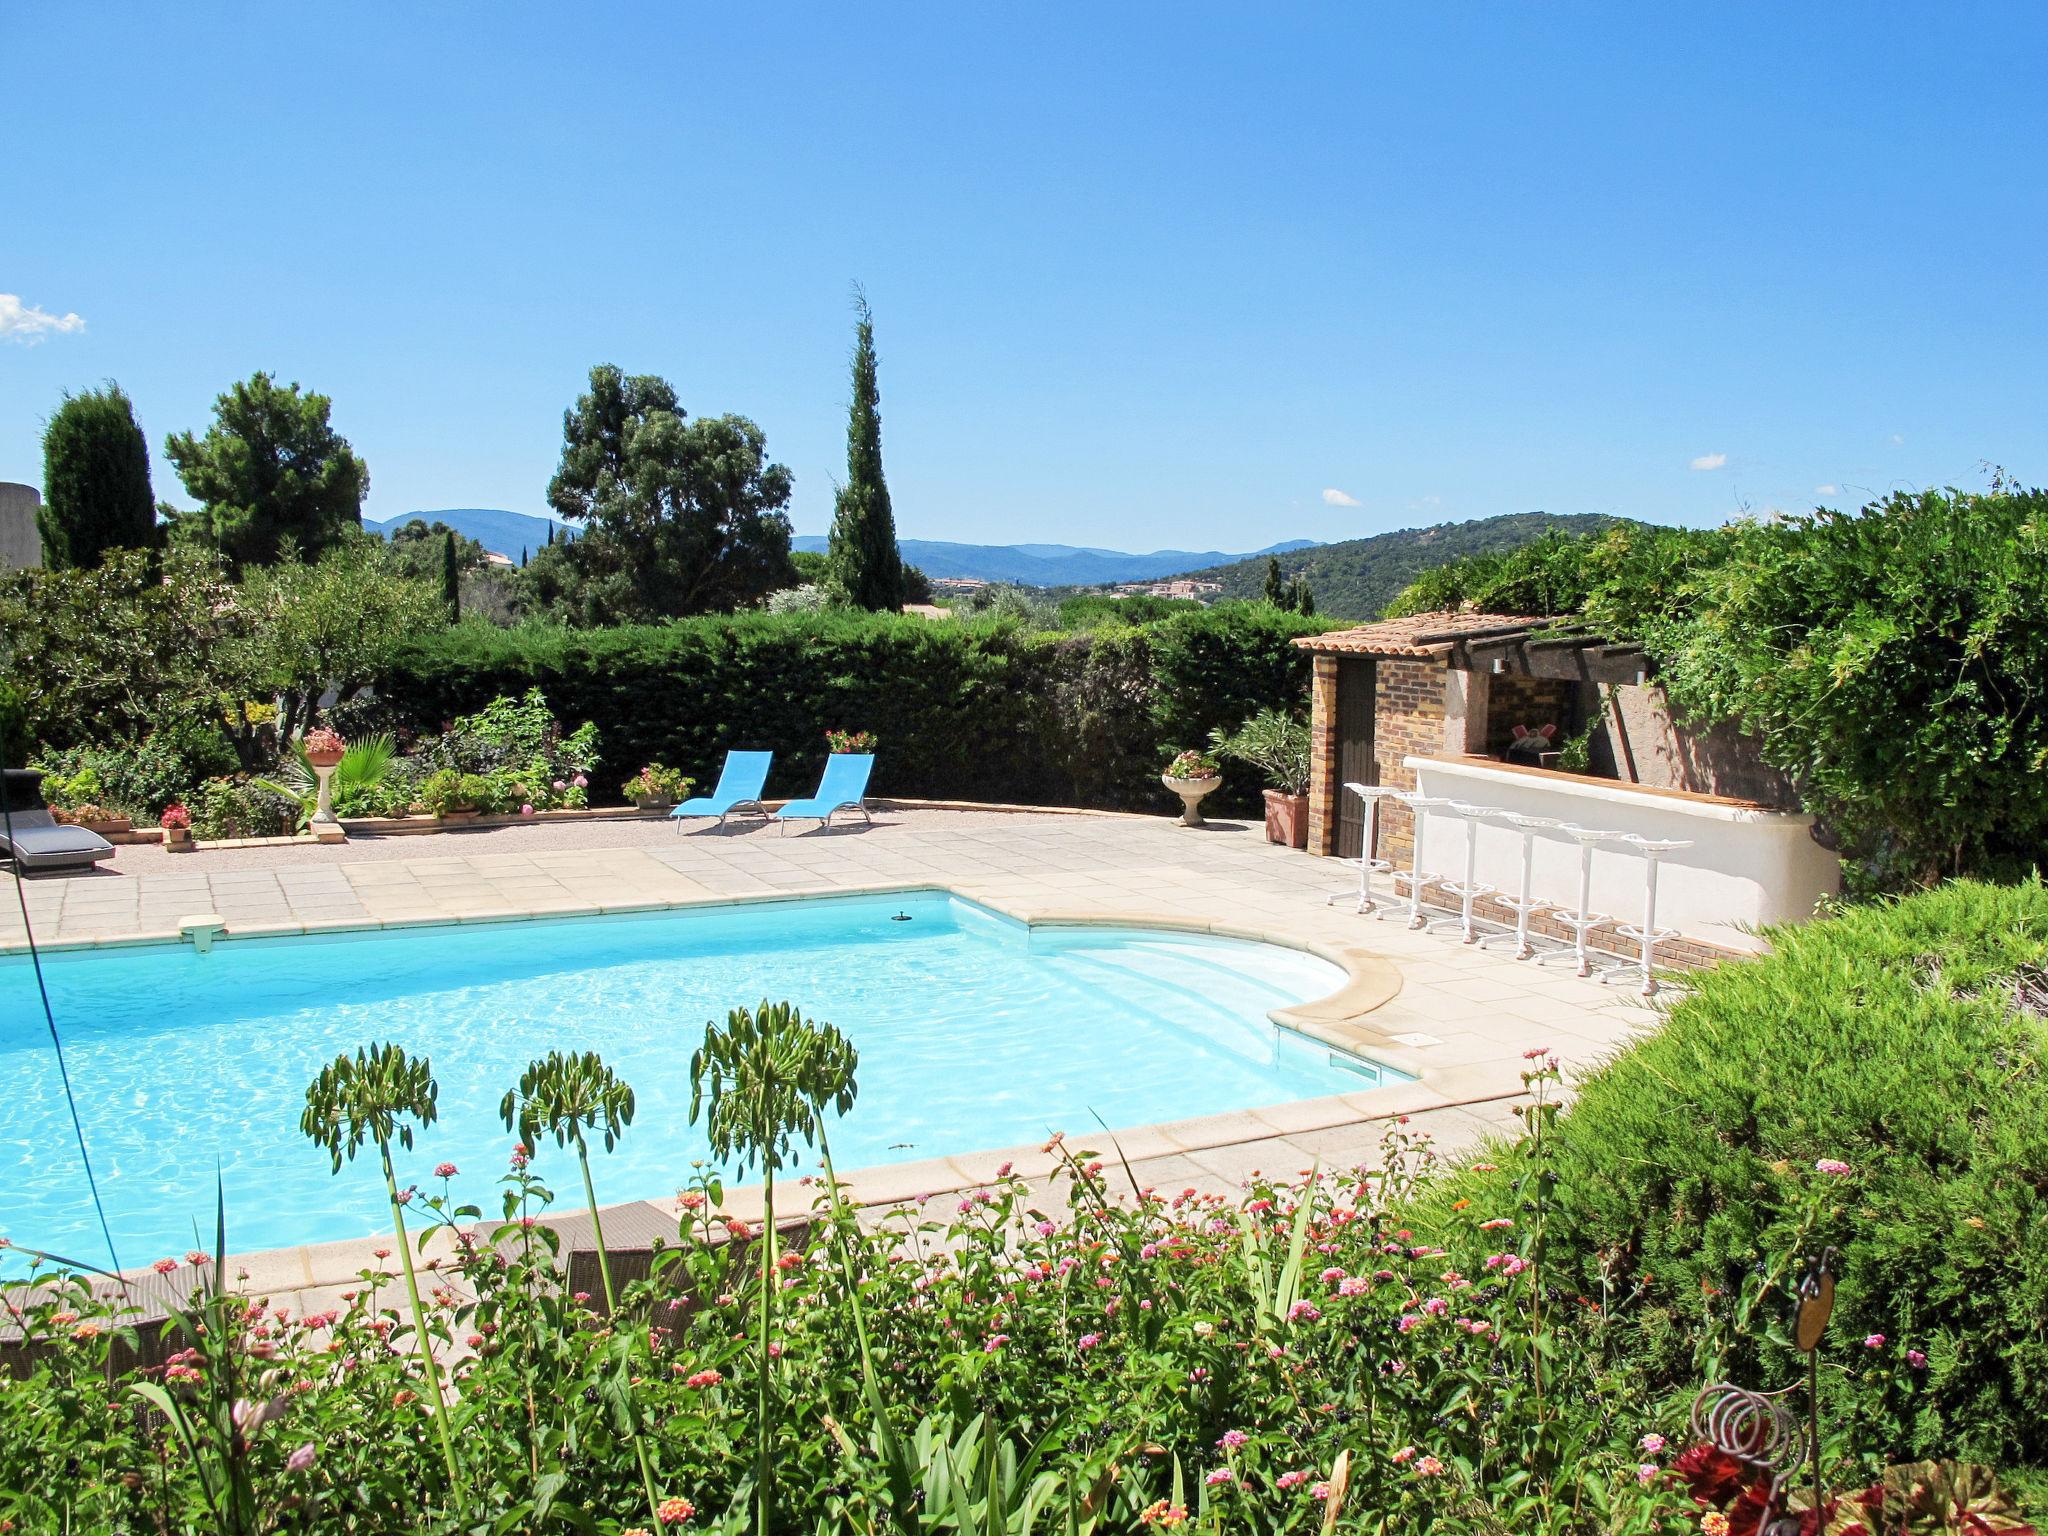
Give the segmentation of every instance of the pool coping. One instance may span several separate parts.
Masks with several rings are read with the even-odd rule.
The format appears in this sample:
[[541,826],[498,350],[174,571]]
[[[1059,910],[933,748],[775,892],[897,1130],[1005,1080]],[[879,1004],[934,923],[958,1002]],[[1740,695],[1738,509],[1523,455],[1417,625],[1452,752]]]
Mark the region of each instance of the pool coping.
[[[1399,994],[1403,983],[1398,965],[1373,950],[1240,922],[1214,921],[1180,912],[1033,906],[971,893],[943,880],[927,879],[798,888],[773,892],[514,908],[440,917],[366,918],[236,925],[213,914],[192,914],[177,929],[38,942],[41,953],[179,945],[201,930],[222,942],[743,906],[793,905],[822,900],[898,895],[943,895],[1034,929],[1135,929],[1205,935],[1290,948],[1326,960],[1345,972],[1345,983],[1321,998],[1268,1012],[1274,1025],[1390,1069],[1410,1079],[1322,1097],[1070,1136],[1069,1146],[1088,1146],[1131,1163],[1499,1100],[1522,1091],[1518,1061],[1475,1064],[1445,1075],[1430,1067],[1424,1050],[1398,1042],[1368,1020]],[[1045,1145],[1034,1143],[861,1168],[840,1175],[855,1207],[885,1207],[987,1185],[1005,1168],[1027,1180],[1050,1177],[1062,1159]],[[381,1266],[374,1253],[394,1240],[386,1233],[231,1254],[227,1267],[236,1289],[252,1294],[346,1284]],[[599,1205],[597,1214],[618,1237],[607,1245],[624,1247],[633,1231],[676,1230],[683,1212],[672,1196]],[[542,1218],[565,1234],[564,1256],[586,1245],[591,1213],[578,1209]],[[721,1212],[740,1220],[760,1219],[760,1187],[749,1184],[726,1189]],[[0,944],[0,956],[27,953],[27,943]],[[131,1279],[155,1278],[146,1270],[123,1272]]]

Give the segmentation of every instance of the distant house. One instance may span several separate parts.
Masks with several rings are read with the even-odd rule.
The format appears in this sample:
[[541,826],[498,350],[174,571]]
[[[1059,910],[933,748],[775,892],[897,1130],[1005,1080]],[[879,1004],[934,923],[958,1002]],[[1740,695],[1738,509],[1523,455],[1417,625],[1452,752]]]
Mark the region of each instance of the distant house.
[[929,620],[950,619],[953,615],[951,609],[931,604],[909,603],[903,605],[900,610],[903,614],[921,617]]

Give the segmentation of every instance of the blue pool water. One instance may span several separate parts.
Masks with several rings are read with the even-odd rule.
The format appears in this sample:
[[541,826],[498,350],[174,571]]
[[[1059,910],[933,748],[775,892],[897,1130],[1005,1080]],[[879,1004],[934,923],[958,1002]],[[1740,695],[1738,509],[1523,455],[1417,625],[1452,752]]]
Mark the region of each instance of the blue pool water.
[[[389,1039],[430,1060],[440,1086],[440,1119],[399,1156],[399,1179],[436,1190],[435,1164],[458,1164],[457,1195],[492,1210],[510,1144],[497,1105],[529,1060],[550,1050],[596,1049],[635,1089],[639,1112],[620,1147],[596,1162],[600,1200],[672,1196],[706,1149],[689,1116],[688,1062],[707,1020],[761,999],[787,999],[845,1031],[860,1051],[858,1105],[830,1134],[842,1169],[1040,1141],[1053,1129],[1074,1134],[1250,1107],[1372,1086],[1372,1069],[1274,1027],[1267,1010],[1328,994],[1343,978],[1337,966],[1289,949],[1157,931],[1026,928],[943,894],[720,907],[637,916],[443,927],[222,944],[203,956],[186,945],[56,953],[44,965],[96,1171],[125,1265],[212,1244],[216,1157],[227,1191],[230,1249],[245,1250],[359,1235],[386,1221],[373,1153],[337,1175],[297,1128],[306,1082],[338,1052]],[[0,1124],[0,1232],[18,1242],[104,1263],[51,1048],[25,960],[0,960],[0,1071],[8,1110]],[[535,1163],[567,1205],[581,1203],[572,1163],[547,1145]]]

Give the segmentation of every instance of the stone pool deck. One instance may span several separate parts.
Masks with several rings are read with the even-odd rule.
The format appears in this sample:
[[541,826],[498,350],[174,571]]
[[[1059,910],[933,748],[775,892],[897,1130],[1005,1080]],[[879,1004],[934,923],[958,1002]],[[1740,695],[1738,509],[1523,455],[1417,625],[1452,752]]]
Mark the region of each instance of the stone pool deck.
[[[180,919],[211,912],[226,922],[224,939],[417,924],[493,921],[876,890],[943,887],[1029,922],[1116,921],[1195,927],[1311,948],[1346,966],[1352,983],[1325,1004],[1295,1009],[1286,1022],[1411,1073],[1417,1081],[1193,1121],[1117,1130],[1116,1141],[1144,1185],[1235,1193],[1247,1175],[1372,1162],[1393,1116],[1449,1151],[1511,1125],[1527,1049],[1550,1047],[1571,1075],[1657,1019],[1631,991],[1463,944],[1438,921],[1419,933],[1324,898],[1357,878],[1345,865],[1268,845],[1258,827],[1227,821],[1189,830],[1164,817],[883,807],[873,822],[800,833],[747,822],[678,833],[670,823],[639,819],[517,826],[352,841],[345,845],[248,848],[171,855],[150,844],[126,846],[96,874],[28,881],[27,902],[39,943],[67,947],[175,938]],[[246,1287],[319,1311],[389,1243],[373,1237],[240,1257]],[[975,1186],[1007,1160],[1030,1179],[1049,1173],[1052,1162],[1034,1145],[879,1167],[847,1175],[860,1200],[880,1204]],[[606,1208],[607,1243],[623,1248],[676,1226],[671,1198]],[[22,947],[22,916],[11,901],[0,912],[0,951]],[[733,1215],[757,1215],[757,1193],[738,1189],[726,1197]],[[1109,1147],[1095,1127],[1075,1125],[1070,1143]],[[572,1239],[583,1236],[588,1217],[561,1218]]]

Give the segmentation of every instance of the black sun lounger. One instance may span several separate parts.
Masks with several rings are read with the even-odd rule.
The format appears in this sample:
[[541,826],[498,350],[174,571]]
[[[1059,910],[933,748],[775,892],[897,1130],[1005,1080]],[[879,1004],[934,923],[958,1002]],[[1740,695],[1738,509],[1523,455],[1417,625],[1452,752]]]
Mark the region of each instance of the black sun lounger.
[[8,815],[0,820],[0,856],[10,860],[25,875],[86,868],[115,854],[114,846],[98,834],[80,826],[58,824],[42,801],[39,786],[42,775],[35,770],[9,769],[0,785],[0,796],[4,796]]

